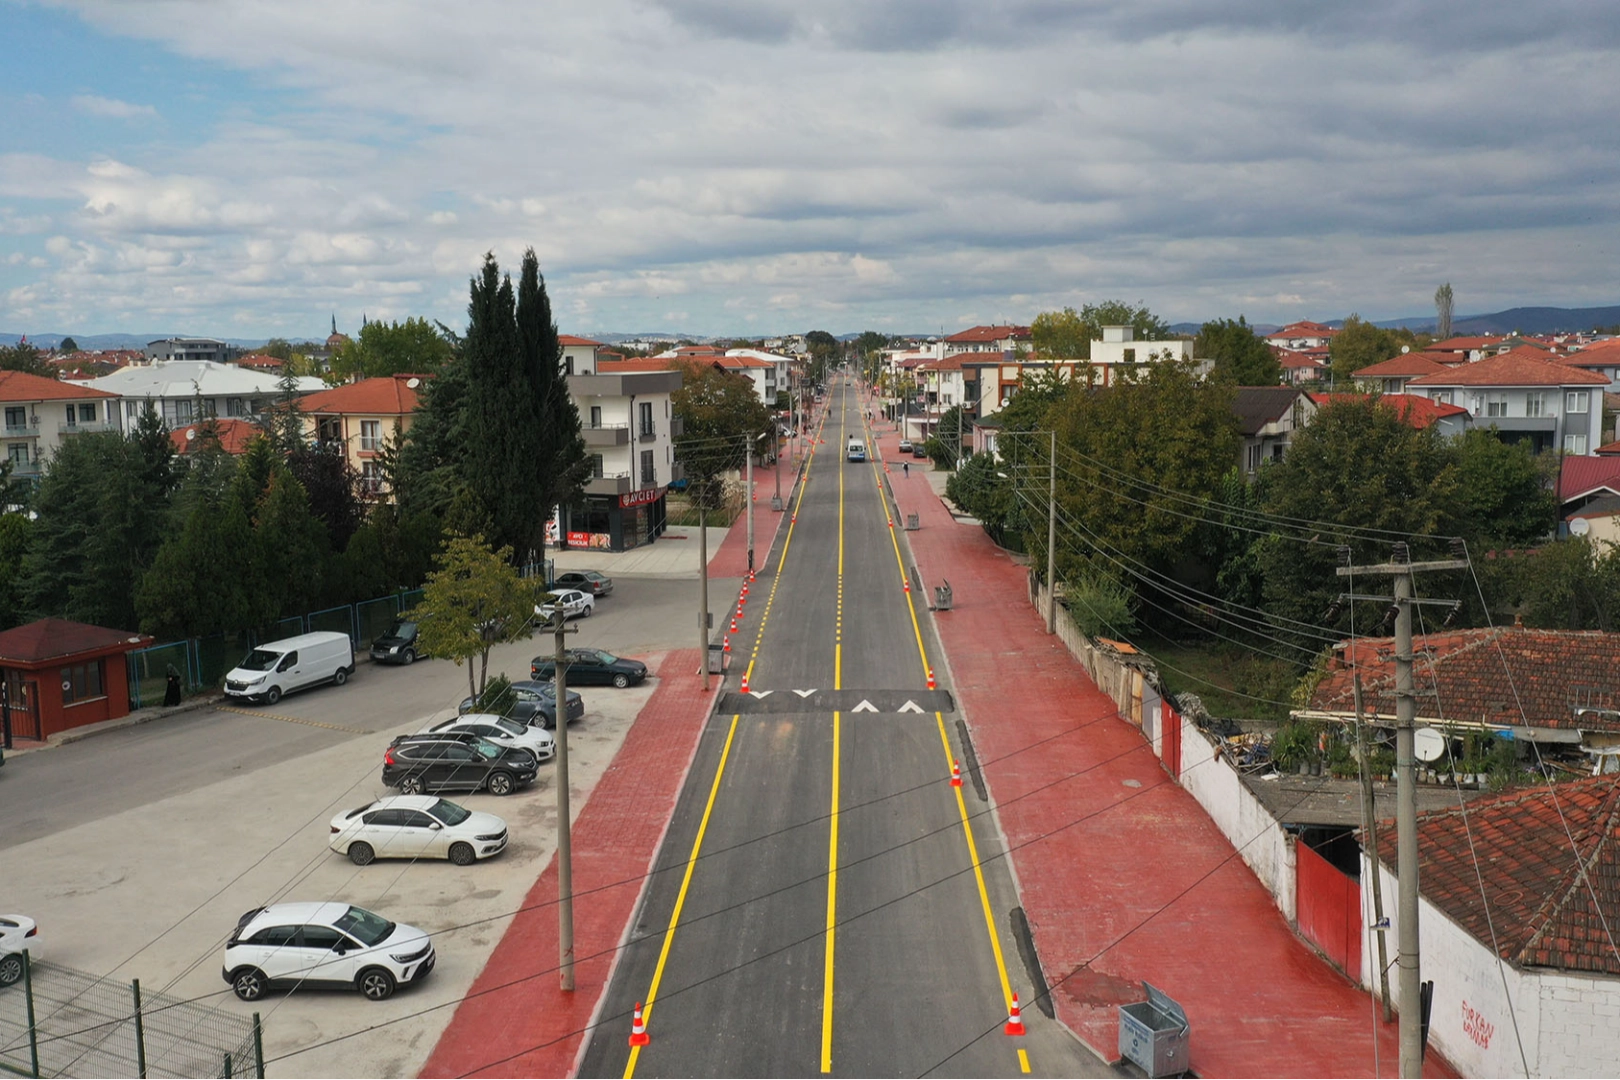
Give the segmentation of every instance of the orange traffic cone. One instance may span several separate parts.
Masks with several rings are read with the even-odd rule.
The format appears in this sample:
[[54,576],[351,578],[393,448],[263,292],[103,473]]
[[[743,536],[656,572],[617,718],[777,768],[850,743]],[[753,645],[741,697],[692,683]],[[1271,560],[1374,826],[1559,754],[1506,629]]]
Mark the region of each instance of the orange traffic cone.
[[738,628],[737,625],[737,619],[734,615],[731,621],[729,631],[731,633],[736,633]]
[[1021,1036],[1027,1033],[1022,1021],[1018,996],[1015,992],[1012,998],[1011,1007],[1008,1020],[1004,1026],[1004,1033],[1010,1036]]
[[962,787],[962,781],[958,762],[953,758],[952,774],[950,784],[954,787]]
[[723,652],[728,653],[731,651],[729,641],[729,634],[723,638]]
[[748,677],[746,671],[742,677],[740,689],[742,693],[748,693],[749,691]]
[[650,1044],[650,1038],[647,1033],[643,1019],[643,1008],[641,1002],[636,1002],[633,1015],[632,1032],[629,1038],[629,1045],[633,1047],[644,1046]]
[[904,591],[909,594],[910,590],[909,581],[908,579],[904,584]]
[[927,685],[928,689],[932,690],[936,689],[936,680],[934,674],[930,666],[928,670],[927,681]]

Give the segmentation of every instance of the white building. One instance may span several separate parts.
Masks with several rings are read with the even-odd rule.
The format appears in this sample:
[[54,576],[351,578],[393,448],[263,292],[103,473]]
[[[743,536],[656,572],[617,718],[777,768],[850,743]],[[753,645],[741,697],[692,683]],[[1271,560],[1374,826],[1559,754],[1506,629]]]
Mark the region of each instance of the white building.
[[36,477],[66,439],[81,433],[116,430],[117,399],[113,395],[79,384],[16,371],[0,371],[0,405],[4,416],[5,452],[14,478]]
[[[772,409],[776,408],[779,392],[790,388],[789,370],[793,362],[791,357],[780,354],[749,349],[730,349],[720,361],[727,371],[736,371],[753,379],[764,403]],[[747,367],[733,367],[734,363],[740,360],[755,361]]]
[[[257,416],[277,400],[281,392],[278,377],[233,365],[203,360],[174,360],[141,367],[128,367],[82,384],[123,398],[121,414],[116,418],[124,430],[130,429],[150,400],[170,429],[208,417],[241,418]],[[296,379],[300,395],[326,389],[322,379],[307,376]]]
[[149,342],[143,351],[147,362],[163,362],[177,360],[226,362],[231,348],[224,341],[205,338],[169,338]]
[[1572,455],[1591,455],[1601,443],[1603,394],[1610,377],[1548,359],[1537,349],[1516,349],[1408,381],[1405,392],[1424,395],[1436,402],[1461,406],[1469,411],[1476,426],[1495,426],[1505,438],[1529,442],[1533,451],[1559,450]]
[[1103,337],[1092,341],[1090,351],[1090,363],[1097,373],[1097,385],[1106,386],[1111,385],[1127,373],[1134,372],[1143,364],[1165,360],[1191,360],[1193,352],[1193,342],[1186,339],[1173,339],[1161,341],[1139,341],[1135,339],[1133,326],[1103,326]]

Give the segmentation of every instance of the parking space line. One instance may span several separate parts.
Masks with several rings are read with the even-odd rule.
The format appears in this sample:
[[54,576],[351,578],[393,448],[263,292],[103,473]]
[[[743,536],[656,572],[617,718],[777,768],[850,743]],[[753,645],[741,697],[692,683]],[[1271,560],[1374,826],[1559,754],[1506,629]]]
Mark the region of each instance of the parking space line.
[[373,730],[363,729],[309,719],[279,714],[220,705],[215,707],[218,711],[253,717],[265,718],[283,722],[299,724],[352,734],[363,735],[376,734]]

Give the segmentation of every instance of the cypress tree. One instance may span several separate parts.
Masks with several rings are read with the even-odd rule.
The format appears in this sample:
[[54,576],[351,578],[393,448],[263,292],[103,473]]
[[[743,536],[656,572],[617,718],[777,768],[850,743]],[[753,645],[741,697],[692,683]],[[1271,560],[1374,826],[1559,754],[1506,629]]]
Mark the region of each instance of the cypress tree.
[[534,249],[528,248],[522,262],[516,312],[525,388],[533,414],[528,441],[534,488],[522,541],[514,545],[520,561],[527,552],[543,550],[545,521],[554,507],[577,500],[591,472],[577,407],[568,391],[558,332]]
[[528,445],[535,416],[521,371],[514,299],[510,278],[502,278],[493,253],[487,254],[480,274],[470,281],[469,324],[464,346],[467,383],[464,410],[465,452],[460,466],[467,495],[485,514],[494,546],[526,546],[526,523],[531,512],[527,504],[535,495],[532,477],[535,466]]

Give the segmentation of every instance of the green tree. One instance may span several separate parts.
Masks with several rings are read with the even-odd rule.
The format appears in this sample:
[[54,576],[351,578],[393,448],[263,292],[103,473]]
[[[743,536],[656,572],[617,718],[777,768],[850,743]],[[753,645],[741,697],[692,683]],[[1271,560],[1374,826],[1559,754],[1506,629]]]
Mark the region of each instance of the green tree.
[[226,454],[205,452],[189,473],[175,501],[184,507],[177,530],[164,542],[133,592],[142,631],[160,636],[203,636],[252,628],[261,623],[267,584],[258,577],[257,545],[250,515],[251,501],[242,495],[247,482],[242,473],[232,470]]
[[1017,392],[1004,407],[994,414],[1001,423],[1003,431],[1012,432],[1043,430],[1049,428],[1048,416],[1054,406],[1073,393],[1085,392],[1080,384],[1072,382],[1059,371],[1036,369],[1026,374]]
[[[453,536],[448,540],[424,586],[422,604],[403,616],[418,622],[421,650],[432,656],[451,658],[457,666],[467,665],[470,696],[477,697],[487,681],[489,652],[494,646],[528,636],[537,594],[533,583],[519,577],[512,564],[513,554],[509,547],[492,551],[482,536]],[[475,680],[473,661],[478,660]]]
[[56,371],[40,350],[25,341],[9,347],[0,346],[0,370],[15,371],[56,379]]
[[467,411],[468,377],[466,361],[458,356],[445,365],[434,379],[426,381],[421,388],[414,423],[395,448],[385,452],[382,466],[395,500],[403,512],[427,514],[442,520],[464,482],[462,464],[469,444]]
[[940,416],[935,435],[927,441],[926,451],[936,464],[943,468],[955,469],[961,447],[961,439],[966,438],[969,433],[961,407],[953,405]]
[[1194,356],[1213,361],[1211,378],[1239,386],[1272,386],[1282,382],[1281,366],[1271,348],[1240,315],[1238,320],[1221,319],[1204,323],[1195,339]]
[[292,346],[285,338],[273,337],[258,351],[260,354],[270,356],[285,361],[289,360],[293,354]]
[[1134,305],[1116,299],[1084,305],[1078,313],[1072,308],[1065,308],[1061,311],[1041,313],[1031,324],[1031,338],[1035,351],[1047,359],[1089,359],[1091,342],[1101,339],[1103,326],[1122,325],[1132,326],[1136,340],[1145,341],[1163,340],[1172,336],[1168,324],[1140,302]]
[[312,513],[305,487],[283,466],[275,469],[258,503],[254,527],[255,580],[262,585],[254,597],[256,613],[246,626],[265,625],[285,615],[310,610],[320,595],[330,549],[326,528]]
[[712,364],[694,364],[685,366],[682,387],[671,396],[674,415],[683,421],[683,433],[675,442],[675,457],[684,465],[689,483],[688,492],[694,504],[712,510],[723,504],[723,474],[743,467],[746,447],[760,447],[759,436],[773,430],[774,422],[770,412],[759,399],[751,379],[741,374],[729,373]]
[[324,528],[330,550],[342,552],[363,522],[366,508],[359,494],[359,478],[345,454],[335,446],[312,445],[299,447],[286,457],[286,466],[306,494],[308,509]]
[[[1280,616],[1317,625],[1345,585],[1335,574],[1335,545],[1348,544],[1356,563],[1387,562],[1392,539],[1410,539],[1414,558],[1444,553],[1436,542],[1419,540],[1420,534],[1443,534],[1454,528],[1458,481],[1457,468],[1434,428],[1416,430],[1379,399],[1348,399],[1324,405],[1305,429],[1296,435],[1286,458],[1268,468],[1264,507],[1266,513],[1316,524],[1264,539],[1258,551],[1267,608]],[[1361,611],[1361,626],[1377,625],[1384,612],[1367,608]],[[1351,530],[1384,530],[1382,537]],[[1349,626],[1348,611],[1340,626]]]
[[423,374],[436,373],[452,355],[452,346],[430,321],[424,318],[412,317],[402,322],[367,321],[357,337],[348,341],[330,358],[329,369],[340,382],[358,378],[382,377],[408,373]]
[[526,531],[517,550],[521,559],[544,549],[545,523],[553,508],[578,501],[593,469],[583,436],[578,409],[568,390],[558,332],[534,250],[530,247],[522,260],[516,310],[522,380],[514,389],[524,393],[532,409],[529,450],[520,453],[529,458],[532,482],[527,504],[531,511],[525,522]]
[[70,354],[79,351],[79,347],[76,341],[70,336],[63,338],[58,347],[58,352],[64,354]]
[[285,457],[304,446],[307,440],[304,428],[304,418],[299,402],[302,392],[299,382],[290,365],[285,365],[277,384],[277,396],[268,413],[265,432],[274,448]]
[[826,381],[828,367],[840,361],[842,354],[842,348],[836,337],[824,330],[812,330],[805,335],[808,352],[811,358],[810,375],[812,381],[821,383]]
[[1376,326],[1353,313],[1345,321],[1339,332],[1332,337],[1329,348],[1330,363],[1334,379],[1339,382],[1349,382],[1354,374],[1363,368],[1390,358],[1400,353],[1400,343],[1398,337],[1390,331]]
[[33,523],[26,514],[17,512],[0,513],[0,630],[14,627],[22,623],[24,610],[21,599],[23,561],[31,542]]
[[1459,526],[1467,538],[1487,544],[1517,545],[1533,542],[1550,534],[1557,523],[1557,498],[1552,488],[1555,457],[1537,457],[1525,442],[1504,442],[1494,430],[1474,428],[1450,442],[1447,448],[1455,463]]

